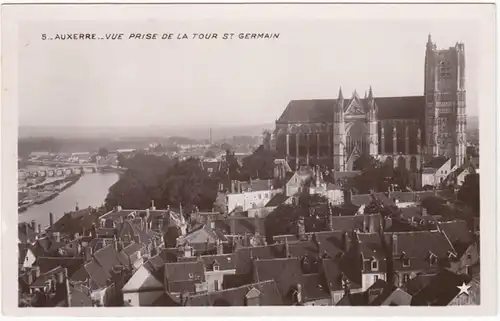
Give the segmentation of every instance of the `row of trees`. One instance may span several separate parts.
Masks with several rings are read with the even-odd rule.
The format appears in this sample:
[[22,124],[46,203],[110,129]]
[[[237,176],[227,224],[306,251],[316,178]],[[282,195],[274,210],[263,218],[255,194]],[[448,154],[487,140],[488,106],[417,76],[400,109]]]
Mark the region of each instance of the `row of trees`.
[[273,177],[274,154],[261,146],[251,155],[243,159],[242,167],[238,162],[234,154],[228,150],[226,154],[226,162],[219,172],[210,175],[201,168],[199,159],[190,159],[183,161],[174,160],[166,156],[157,156],[138,153],[132,158],[119,158],[119,165],[128,170],[120,177],[119,181],[110,188],[106,201],[107,208],[112,208],[119,205],[125,208],[147,208],[153,199],[159,208],[169,205],[176,206],[180,204],[187,207],[196,206],[201,209],[208,210],[212,208],[217,195],[219,183],[229,186],[230,180],[268,179]]

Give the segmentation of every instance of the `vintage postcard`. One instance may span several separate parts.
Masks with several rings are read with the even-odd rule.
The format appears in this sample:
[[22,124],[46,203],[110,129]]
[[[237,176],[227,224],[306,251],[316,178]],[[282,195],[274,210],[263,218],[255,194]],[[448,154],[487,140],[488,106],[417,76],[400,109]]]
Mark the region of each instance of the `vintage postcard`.
[[58,5],[4,4],[2,8],[2,302],[6,314],[29,316],[57,315],[118,316],[190,315],[366,315],[480,315],[495,313],[497,296],[495,176],[496,172],[495,7],[491,4],[185,4]]

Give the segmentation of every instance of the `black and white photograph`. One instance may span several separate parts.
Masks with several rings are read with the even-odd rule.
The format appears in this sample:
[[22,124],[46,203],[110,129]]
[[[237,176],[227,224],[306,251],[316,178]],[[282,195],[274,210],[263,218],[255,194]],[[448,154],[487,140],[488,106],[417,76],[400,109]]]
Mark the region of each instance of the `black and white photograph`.
[[299,306],[330,307],[329,316],[346,307],[394,306],[411,308],[470,306],[495,306],[496,281],[495,137],[495,7],[490,4],[445,4],[187,5],[101,5],[3,5],[2,80],[2,183],[3,265],[9,265],[9,274],[3,269],[3,288],[9,280],[9,301],[17,301],[17,314],[38,315],[39,308],[127,308],[141,315],[144,307],[284,307]]

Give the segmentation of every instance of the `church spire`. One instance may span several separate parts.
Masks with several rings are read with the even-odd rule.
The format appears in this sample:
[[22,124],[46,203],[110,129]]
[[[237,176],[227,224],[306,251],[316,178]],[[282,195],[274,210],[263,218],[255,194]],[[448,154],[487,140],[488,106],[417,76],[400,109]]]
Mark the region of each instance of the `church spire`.
[[341,100],[343,100],[342,88],[340,86],[339,88],[338,99]]
[[428,50],[432,50],[434,47],[434,45],[432,41],[431,34],[429,33],[428,37],[427,48]]
[[370,85],[368,96],[368,99],[371,100],[373,99],[373,95],[372,88]]

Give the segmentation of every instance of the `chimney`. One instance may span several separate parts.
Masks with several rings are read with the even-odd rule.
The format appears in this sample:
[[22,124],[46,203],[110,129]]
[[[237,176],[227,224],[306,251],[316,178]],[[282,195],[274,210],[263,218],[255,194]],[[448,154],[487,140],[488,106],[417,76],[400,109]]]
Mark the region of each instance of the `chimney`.
[[369,217],[368,215],[364,215],[363,218],[363,223],[362,232],[364,233],[368,232],[368,223]]
[[224,250],[223,252],[223,244],[218,238],[216,242],[217,246],[217,254],[223,254]]
[[54,242],[59,242],[61,241],[60,236],[60,232],[55,231],[51,233],[53,234],[52,235]]
[[350,241],[349,236],[347,231],[345,231],[343,235],[343,244],[345,252],[346,253],[348,253],[350,249]]
[[33,266],[32,268],[34,279],[35,280],[40,277],[41,271],[39,266]]
[[116,209],[118,213],[119,212],[122,211],[122,206],[121,205],[117,205]]
[[41,224],[38,224],[38,234],[41,234],[42,233]]
[[376,221],[375,218],[378,217],[372,214],[373,215],[368,215],[369,223],[369,233],[377,233],[377,231],[375,221]]
[[210,219],[210,227],[211,229],[215,229],[215,221],[211,221]]
[[183,215],[183,210],[182,203],[179,203],[179,213],[182,219]]
[[427,216],[428,215],[427,208],[423,207],[422,208],[422,216]]
[[34,232],[36,231],[36,222],[37,221],[33,220],[31,222],[31,227]]
[[332,205],[329,201],[328,203],[328,211],[329,209],[328,218],[328,226],[330,231],[332,231],[334,230],[333,221],[333,212]]
[[85,262],[91,261],[93,256],[93,250],[91,246],[86,246],[84,249],[84,256]]
[[54,222],[54,217],[52,212],[50,212],[49,215],[49,226],[52,227]]
[[392,252],[393,256],[397,256],[398,254],[398,250],[397,235],[398,234],[394,233],[392,235]]
[[297,284],[297,303],[302,303],[302,286],[299,282],[299,284]]
[[297,222],[298,228],[298,232],[299,240],[303,240],[305,236],[306,231],[305,226],[305,222],[304,217],[300,217],[298,221]]
[[64,268],[63,276],[64,280],[65,300],[65,306],[68,307],[71,305],[70,297],[71,293],[70,295],[69,281],[67,268]]
[[152,200],[151,203],[151,210],[155,211],[156,209],[154,202],[154,200]]
[[28,270],[27,273],[27,281],[28,285],[31,285],[34,281],[34,274],[32,270]]

